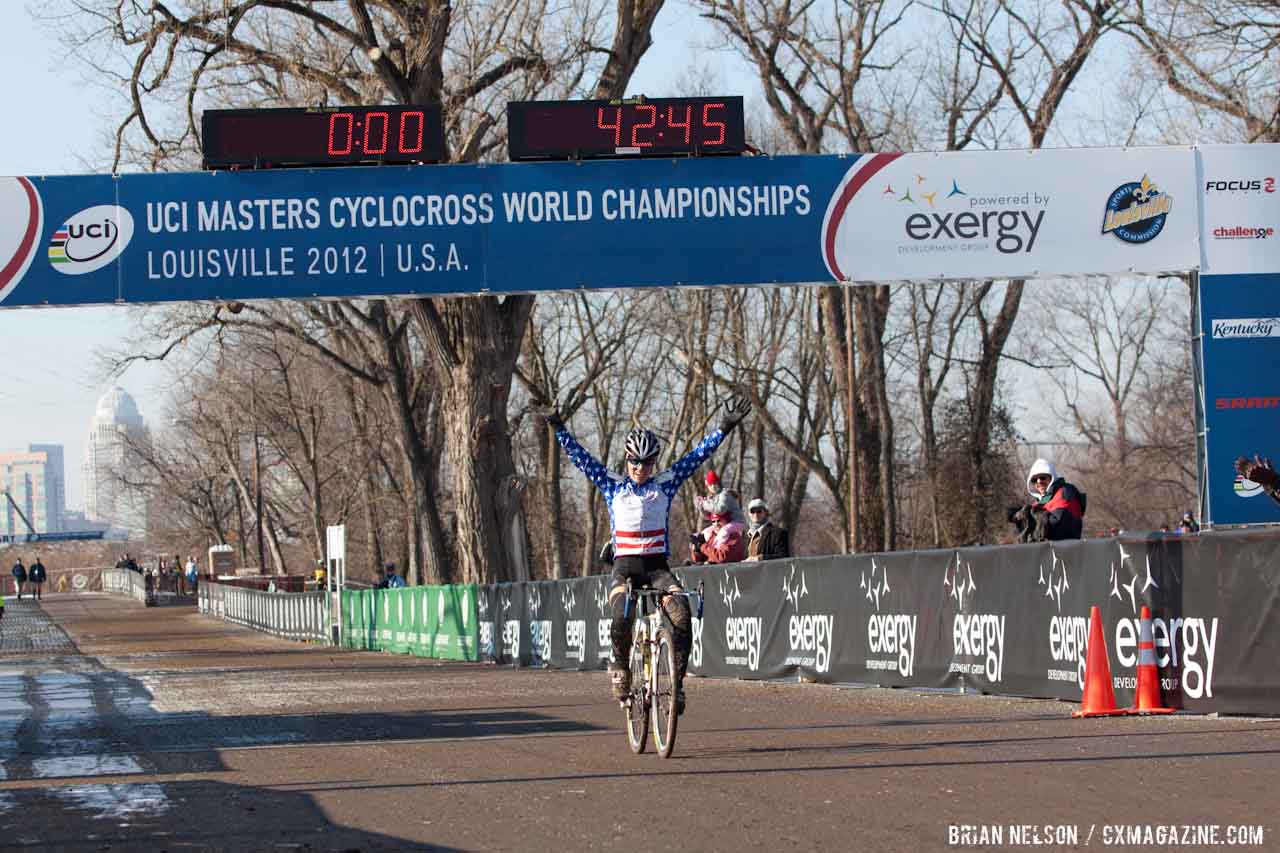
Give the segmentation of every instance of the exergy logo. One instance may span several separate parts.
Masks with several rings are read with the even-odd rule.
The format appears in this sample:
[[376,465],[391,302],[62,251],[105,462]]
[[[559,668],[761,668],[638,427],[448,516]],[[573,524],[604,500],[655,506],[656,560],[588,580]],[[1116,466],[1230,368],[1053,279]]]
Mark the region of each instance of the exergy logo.
[[479,624],[480,646],[480,655],[491,658],[496,658],[494,642],[494,623],[489,612],[489,594],[481,593],[478,597],[477,605]]
[[597,583],[595,601],[598,610],[597,627],[597,647],[596,656],[597,660],[608,660],[612,653],[611,626],[611,611],[608,596],[610,582],[602,577]]
[[904,234],[916,243],[942,243],[958,247],[962,251],[980,251],[993,248],[1000,254],[1031,253],[1044,219],[1049,197],[1032,191],[1008,194],[987,194],[962,188],[956,178],[936,182],[923,175],[917,175],[905,186],[898,189],[887,183],[880,195],[896,207],[906,203],[923,210],[907,214],[904,221]]
[[118,205],[98,205],[78,212],[66,220],[62,227],[55,231],[48,246],[48,257],[52,268],[63,274],[78,275],[93,272],[109,264],[121,255],[131,240],[134,230],[133,218],[128,210]]
[[576,598],[572,585],[566,583],[562,586],[560,600],[561,605],[565,618],[565,629],[566,659],[582,662],[585,656],[585,646],[587,633],[585,619],[574,619],[576,604]]
[[553,628],[551,620],[537,618],[542,613],[542,606],[540,590],[536,585],[530,585],[527,594],[527,603],[529,619],[531,646],[531,666],[544,666],[550,664]]
[[520,620],[507,618],[512,602],[507,592],[501,592],[501,608],[503,621],[502,642],[502,654],[509,657],[513,660],[518,660],[520,655]]
[[723,577],[718,583],[720,596],[729,613],[725,623],[725,635],[726,649],[733,654],[726,655],[724,663],[728,666],[745,666],[750,672],[758,670],[762,636],[762,618],[751,616],[733,616],[734,603],[742,597],[736,576],[732,578],[728,570],[723,570]]
[[795,567],[791,566],[789,575],[783,577],[784,600],[792,606],[793,610],[788,622],[789,654],[783,665],[809,667],[821,673],[829,672],[833,647],[835,614],[803,613],[801,603],[809,594],[803,570],[797,580]]
[[1156,238],[1162,231],[1173,204],[1172,197],[1162,192],[1145,174],[1140,181],[1132,181],[1122,184],[1111,192],[1106,202],[1101,234],[1110,233],[1125,242],[1135,244],[1145,243]]
[[1038,585],[1046,587],[1044,595],[1055,603],[1056,612],[1049,620],[1048,640],[1051,659],[1058,664],[1068,664],[1072,668],[1052,667],[1047,670],[1047,679],[1051,681],[1076,681],[1082,690],[1087,647],[1088,619],[1081,616],[1061,615],[1063,599],[1063,593],[1071,590],[1067,563],[1059,557],[1054,549],[1050,547],[1051,563],[1047,573],[1042,563],[1039,568]]
[[870,615],[868,622],[868,648],[871,655],[887,655],[891,657],[869,657],[866,661],[866,669],[871,670],[895,670],[904,678],[913,676],[918,618],[916,614],[879,613],[882,597],[886,598],[891,591],[887,576],[887,568],[878,566],[875,559],[871,558],[871,572],[869,577],[864,571],[861,576],[859,588],[863,590],[867,600],[873,602],[876,612]]
[[[1211,698],[1219,619],[1188,617],[1167,619],[1156,617],[1151,620],[1158,669],[1178,672],[1178,677],[1161,679],[1166,690],[1177,690],[1181,685],[1182,693],[1191,698]],[[1137,594],[1160,588],[1152,573],[1150,554],[1145,555],[1145,575],[1139,590],[1139,574],[1133,567],[1132,557],[1119,542],[1120,562],[1112,566],[1110,596],[1131,605],[1131,617],[1119,619],[1116,625],[1114,645],[1119,665],[1128,668],[1136,667],[1138,661],[1137,652],[1141,623],[1138,613]],[[1137,688],[1136,675],[1123,675],[1112,678],[1116,687]],[[1130,580],[1125,585],[1119,582],[1127,563]]]
[[949,671],[964,674],[984,675],[989,682],[996,683],[1002,679],[1005,644],[1005,630],[1006,618],[1003,614],[964,613],[966,597],[971,600],[977,589],[973,577],[971,564],[964,562],[957,550],[953,566],[950,560],[944,570],[943,585],[949,592],[949,597],[955,600],[958,612],[953,616],[953,659]]

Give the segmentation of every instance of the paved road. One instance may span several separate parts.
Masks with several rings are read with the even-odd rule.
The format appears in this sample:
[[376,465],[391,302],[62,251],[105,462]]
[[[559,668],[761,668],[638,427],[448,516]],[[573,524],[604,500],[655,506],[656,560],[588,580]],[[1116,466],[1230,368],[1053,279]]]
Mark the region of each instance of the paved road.
[[686,849],[691,850],[942,849],[953,839],[949,824],[994,825],[1024,824],[1076,826],[1079,846],[1102,845],[1106,825],[1174,823],[1261,826],[1266,848],[1280,847],[1280,821],[1272,804],[1280,784],[1280,721],[1191,717],[1073,721],[1065,703],[810,685],[695,680],[673,759],[630,755],[601,674],[524,671],[301,646],[201,617],[188,608],[145,609],[131,600],[88,594],[11,604],[0,631],[0,846],[58,850]]

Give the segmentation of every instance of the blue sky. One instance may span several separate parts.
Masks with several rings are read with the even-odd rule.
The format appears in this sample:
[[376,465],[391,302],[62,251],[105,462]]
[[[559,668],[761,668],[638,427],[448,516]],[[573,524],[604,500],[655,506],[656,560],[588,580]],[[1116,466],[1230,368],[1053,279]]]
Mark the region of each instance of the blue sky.
[[[0,449],[21,449],[34,442],[63,444],[69,508],[83,508],[80,470],[91,420],[98,398],[115,383],[131,393],[149,424],[156,425],[165,400],[165,371],[159,366],[135,367],[114,383],[105,380],[96,366],[97,355],[136,334],[128,312],[116,307],[0,310],[0,350],[5,368],[0,389]],[[13,120],[6,123],[9,133],[0,134],[0,175],[81,174],[92,170],[88,163],[105,161],[108,152],[100,148],[113,124],[87,69],[68,59],[54,32],[32,17],[19,0],[6,0],[0,15],[0,79],[21,82],[5,88]],[[667,5],[655,25],[655,48],[645,57],[633,80],[631,92],[659,96],[674,94],[679,81],[698,68],[712,68],[725,93],[750,95],[751,78],[727,52],[709,53],[698,45],[706,39],[706,28],[692,11],[682,5]]]

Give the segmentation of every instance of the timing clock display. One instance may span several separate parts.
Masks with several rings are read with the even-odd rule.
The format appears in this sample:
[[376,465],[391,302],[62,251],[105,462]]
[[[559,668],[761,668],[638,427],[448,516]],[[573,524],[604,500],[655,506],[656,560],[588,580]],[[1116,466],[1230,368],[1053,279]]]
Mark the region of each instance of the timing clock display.
[[403,164],[421,162],[438,162],[443,159],[444,137],[441,109],[438,104],[359,107],[208,110],[202,114],[202,153],[205,168],[351,165],[365,163]]
[[509,156],[511,160],[530,160],[709,154],[741,154],[746,150],[743,105],[741,96],[732,97],[565,101],[525,101],[508,103]]

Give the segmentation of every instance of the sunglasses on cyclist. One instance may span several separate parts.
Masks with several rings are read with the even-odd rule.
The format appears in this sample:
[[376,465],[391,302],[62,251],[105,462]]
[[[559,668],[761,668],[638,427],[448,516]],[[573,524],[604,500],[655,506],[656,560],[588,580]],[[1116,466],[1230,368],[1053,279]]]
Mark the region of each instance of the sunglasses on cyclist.
[[644,460],[628,457],[626,460],[628,464],[640,467],[652,467],[656,464],[656,459],[644,459]]
[[1043,474],[1039,475],[1036,475],[1031,478],[1031,483],[1037,483],[1044,482],[1046,483],[1051,481],[1051,476],[1047,474]]

